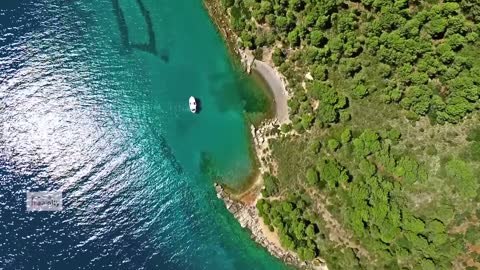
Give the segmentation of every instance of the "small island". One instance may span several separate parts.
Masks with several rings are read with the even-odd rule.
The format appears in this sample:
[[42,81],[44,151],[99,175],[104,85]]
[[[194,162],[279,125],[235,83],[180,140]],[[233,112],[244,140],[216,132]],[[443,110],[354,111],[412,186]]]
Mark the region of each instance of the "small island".
[[217,193],[241,224],[252,231],[252,237],[277,257],[298,268],[317,269],[476,269],[480,267],[480,156],[480,13],[477,2],[467,0],[456,2],[430,1],[426,2],[371,0],[347,1],[279,0],[204,0],[204,4],[232,52],[244,65],[247,72],[258,72],[271,88],[275,102],[276,118],[251,129],[259,166],[259,178],[241,194],[228,192],[228,187],[216,186]]

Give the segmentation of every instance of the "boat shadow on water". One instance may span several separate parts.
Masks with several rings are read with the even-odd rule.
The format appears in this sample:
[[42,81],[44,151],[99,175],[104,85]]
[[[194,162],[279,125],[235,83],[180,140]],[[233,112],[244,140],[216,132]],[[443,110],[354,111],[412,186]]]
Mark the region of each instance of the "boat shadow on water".
[[196,103],[197,107],[196,105],[196,110],[195,114],[199,114],[202,110],[202,102],[199,98],[195,98]]

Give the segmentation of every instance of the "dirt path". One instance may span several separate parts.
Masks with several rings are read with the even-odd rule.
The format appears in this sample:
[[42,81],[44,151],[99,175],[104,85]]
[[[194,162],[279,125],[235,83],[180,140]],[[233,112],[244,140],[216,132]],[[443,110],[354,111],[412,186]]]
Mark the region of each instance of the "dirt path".
[[339,244],[353,249],[357,251],[359,256],[365,257],[371,260],[369,253],[361,246],[357,244],[353,241],[353,234],[344,229],[342,225],[336,220],[326,207],[327,203],[327,199],[325,195],[311,189],[307,189],[307,190],[308,195],[312,198],[316,198],[317,203],[314,204],[313,207],[316,213],[320,215],[325,222],[326,226],[329,231],[329,238],[330,240]]

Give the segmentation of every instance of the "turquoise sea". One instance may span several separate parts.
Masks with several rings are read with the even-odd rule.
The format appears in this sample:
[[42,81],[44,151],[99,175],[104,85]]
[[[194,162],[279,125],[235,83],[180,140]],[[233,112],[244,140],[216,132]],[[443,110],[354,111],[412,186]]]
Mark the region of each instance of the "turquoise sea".
[[[263,94],[252,81],[234,67],[225,47],[199,0],[9,0],[0,2],[0,269],[285,269],[283,265],[251,240],[248,232],[242,229],[216,197],[212,182],[219,181],[238,188],[253,169],[249,153],[248,126],[244,120],[244,112],[263,113],[268,107]],[[26,212],[26,191],[45,191],[61,191],[63,196],[63,212]],[[188,111],[188,98],[191,94],[201,99],[202,111],[195,116]]]

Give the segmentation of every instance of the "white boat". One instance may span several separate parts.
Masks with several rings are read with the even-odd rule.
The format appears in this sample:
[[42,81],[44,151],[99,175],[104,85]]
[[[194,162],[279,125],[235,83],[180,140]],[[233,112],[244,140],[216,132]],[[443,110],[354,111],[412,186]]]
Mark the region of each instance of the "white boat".
[[195,97],[191,96],[189,99],[189,106],[190,110],[192,113],[196,113],[197,111],[197,105]]

